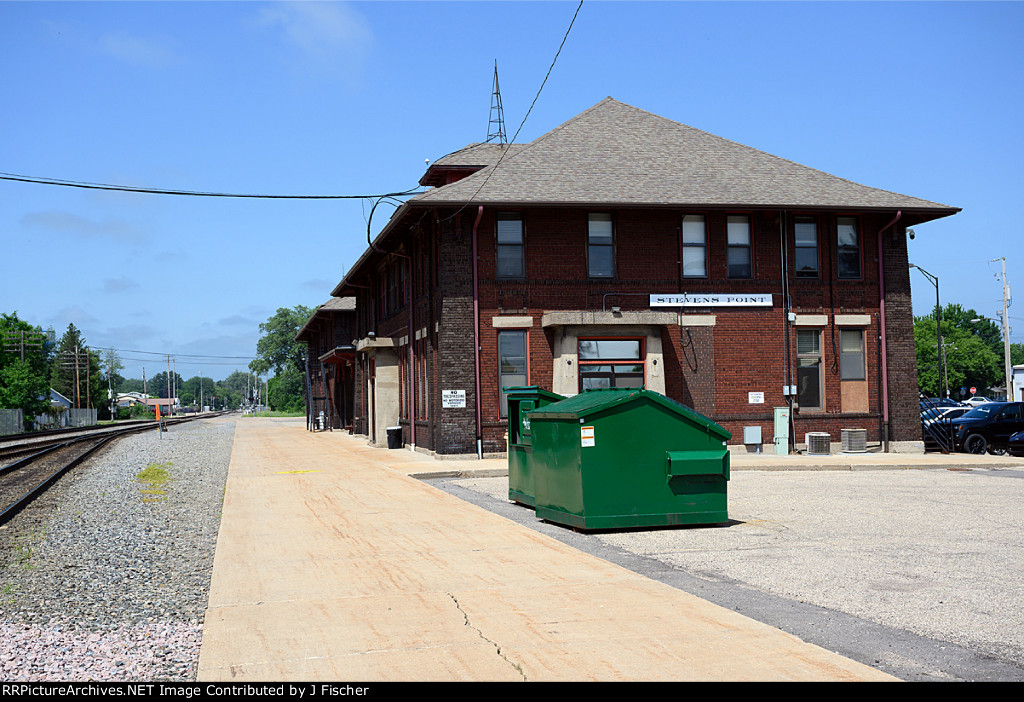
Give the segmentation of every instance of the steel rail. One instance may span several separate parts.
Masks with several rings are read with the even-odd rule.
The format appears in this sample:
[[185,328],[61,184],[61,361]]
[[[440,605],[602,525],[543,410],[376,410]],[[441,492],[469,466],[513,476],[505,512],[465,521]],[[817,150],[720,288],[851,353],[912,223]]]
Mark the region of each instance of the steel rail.
[[[26,467],[50,454],[77,444],[92,441],[96,443],[62,466],[12,502],[0,509],[0,524],[4,524],[45,491],[63,475],[115,439],[160,427],[160,423],[154,421],[142,426],[137,426],[111,431],[97,431],[62,442],[50,445],[0,469],[0,476],[8,476],[18,470]],[[202,417],[191,417],[166,421],[176,426]],[[205,415],[201,418],[208,418],[226,413],[222,413]]]

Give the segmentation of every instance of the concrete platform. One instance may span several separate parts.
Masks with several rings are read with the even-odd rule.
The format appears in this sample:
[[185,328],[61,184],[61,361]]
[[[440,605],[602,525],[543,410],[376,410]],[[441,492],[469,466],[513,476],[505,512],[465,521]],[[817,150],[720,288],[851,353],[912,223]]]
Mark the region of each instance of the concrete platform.
[[376,449],[342,433],[308,433],[301,421],[238,420],[197,677],[203,681],[780,681],[880,681],[894,678],[753,620],[574,549],[444,493],[410,476],[431,467],[452,467],[417,453]]

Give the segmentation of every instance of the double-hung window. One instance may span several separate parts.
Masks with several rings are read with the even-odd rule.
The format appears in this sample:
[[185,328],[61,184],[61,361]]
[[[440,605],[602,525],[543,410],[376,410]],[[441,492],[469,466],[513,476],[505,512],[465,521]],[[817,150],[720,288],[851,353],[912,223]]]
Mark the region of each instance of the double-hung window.
[[588,276],[592,278],[612,278],[614,274],[614,245],[613,226],[611,214],[607,213],[591,213],[588,218]]
[[644,387],[644,339],[580,339],[578,343],[579,373],[579,391],[591,389],[619,387]]
[[497,218],[497,278],[525,278],[525,266],[523,224],[521,215],[517,213],[503,213],[499,212]]
[[[528,382],[527,357],[527,332],[523,330],[508,330],[498,332],[499,362],[499,388],[527,386]],[[501,389],[499,403],[500,417],[508,417],[507,394]]]
[[864,330],[860,329],[840,329],[840,380],[865,380]]
[[816,220],[811,217],[796,217],[794,224],[795,254],[795,276],[802,278],[817,278],[819,273],[818,238]]
[[838,217],[837,222],[837,252],[838,278],[861,278],[861,249],[856,217]]
[[752,278],[752,253],[749,218],[747,216],[731,215],[727,217],[727,269],[729,278]]
[[800,409],[823,409],[822,372],[821,334],[819,330],[797,330],[797,396]]
[[684,215],[682,222],[682,264],[683,276],[689,278],[702,278],[707,277],[706,246],[706,234],[705,219],[703,215]]

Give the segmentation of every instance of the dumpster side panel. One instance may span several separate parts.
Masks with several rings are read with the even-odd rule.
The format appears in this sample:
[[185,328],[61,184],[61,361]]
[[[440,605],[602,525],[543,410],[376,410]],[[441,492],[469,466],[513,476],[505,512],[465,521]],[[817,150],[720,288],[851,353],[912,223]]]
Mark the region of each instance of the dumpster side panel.
[[510,444],[508,448],[508,463],[509,499],[515,502],[529,506],[535,506],[535,484],[531,458],[532,448],[527,446]]
[[558,395],[545,391],[535,386],[507,388],[508,396],[508,461],[509,499],[528,506],[535,506],[535,487],[531,424],[527,415],[531,410],[565,399]]
[[535,501],[537,517],[572,526],[582,526],[584,500],[580,456],[580,430],[578,422],[572,419],[547,419],[539,420],[536,415],[532,418]]
[[[662,406],[652,403],[640,403],[625,411],[610,413],[594,418],[594,445],[582,449],[582,476],[585,507],[581,529],[598,529],[726,522],[726,477],[720,468],[717,475],[710,474],[708,453],[719,453],[727,461],[727,451],[720,438],[708,433],[704,427],[696,427]],[[670,447],[674,450],[700,456],[698,474],[669,476],[665,450]]]

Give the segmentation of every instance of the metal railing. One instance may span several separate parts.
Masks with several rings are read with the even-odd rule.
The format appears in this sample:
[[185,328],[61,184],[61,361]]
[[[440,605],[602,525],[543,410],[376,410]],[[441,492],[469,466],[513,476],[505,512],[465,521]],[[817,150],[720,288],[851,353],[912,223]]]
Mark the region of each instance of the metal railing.
[[919,396],[922,417],[921,421],[925,450],[937,450],[947,454],[955,452],[955,436],[952,423],[949,419],[942,418],[929,420],[924,417],[925,412],[929,410],[936,410],[936,415],[940,408],[921,392]]

